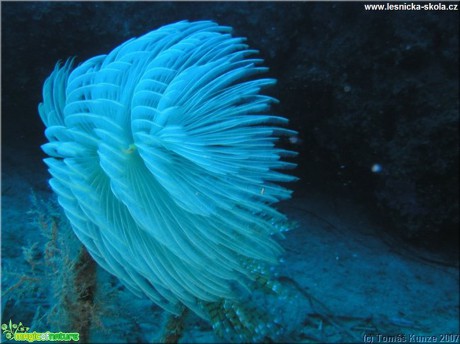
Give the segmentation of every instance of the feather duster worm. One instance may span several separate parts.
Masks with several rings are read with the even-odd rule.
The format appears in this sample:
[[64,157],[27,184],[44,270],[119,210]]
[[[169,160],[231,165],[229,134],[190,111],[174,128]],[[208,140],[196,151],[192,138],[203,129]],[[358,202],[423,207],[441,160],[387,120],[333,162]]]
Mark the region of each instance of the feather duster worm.
[[262,60],[252,57],[257,51],[249,49],[242,38],[231,37],[231,29],[209,21],[191,22],[183,21],[162,27],[141,37],[127,41],[106,55],[95,56],[73,69],[73,60],[57,66],[44,84],[39,113],[46,127],[45,134],[49,142],[41,147],[51,158],[44,159],[52,176],[50,183],[76,234],[99,265],[117,277],[136,295],[145,295],[167,311],[178,315],[184,306],[206,319],[219,322],[218,310],[242,299],[242,290],[251,290],[256,280],[266,285],[265,267],[276,262],[282,249],[271,237],[284,229],[285,217],[273,207],[274,203],[290,197],[291,191],[276,184],[296,179],[278,171],[296,166],[281,159],[296,154],[274,145],[280,135],[294,135],[294,131],[283,128],[287,119],[266,113],[275,99],[260,93],[262,89],[275,83],[274,79],[258,77],[268,69],[260,66]]

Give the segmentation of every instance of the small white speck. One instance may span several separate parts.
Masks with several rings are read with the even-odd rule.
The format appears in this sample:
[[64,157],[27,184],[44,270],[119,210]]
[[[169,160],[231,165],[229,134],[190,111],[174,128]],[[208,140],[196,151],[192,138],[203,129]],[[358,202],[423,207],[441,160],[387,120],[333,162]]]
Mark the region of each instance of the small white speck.
[[377,163],[376,163],[372,165],[371,170],[374,173],[380,173],[382,170],[383,169],[381,165]]

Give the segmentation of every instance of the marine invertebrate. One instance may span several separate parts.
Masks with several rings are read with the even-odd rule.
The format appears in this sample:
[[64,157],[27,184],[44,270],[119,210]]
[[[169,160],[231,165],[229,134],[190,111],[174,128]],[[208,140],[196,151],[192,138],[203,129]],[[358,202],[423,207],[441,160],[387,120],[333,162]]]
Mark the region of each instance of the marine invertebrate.
[[283,230],[286,217],[273,208],[274,203],[290,197],[291,191],[276,184],[296,179],[279,171],[296,166],[280,158],[296,154],[274,145],[279,135],[294,135],[294,131],[284,128],[287,119],[266,113],[276,100],[260,93],[262,89],[275,83],[273,79],[257,77],[267,69],[259,66],[263,60],[251,57],[257,51],[249,49],[242,38],[235,38],[230,35],[231,28],[221,26],[209,21],[191,22],[183,21],[162,27],[136,39],[127,41],[108,54],[94,57],[73,69],[71,59],[63,65],[58,64],[43,86],[43,101],[39,106],[39,113],[47,128],[45,134],[49,141],[41,147],[51,158],[44,159],[52,176],[50,183],[76,234],[96,261],[105,269],[115,275],[136,295],[145,295],[169,312],[179,315],[184,305],[205,319],[217,317],[213,309],[227,307],[229,301],[241,299],[241,293],[257,280],[269,283],[263,274],[265,264],[275,264],[282,248],[272,239],[272,235]]

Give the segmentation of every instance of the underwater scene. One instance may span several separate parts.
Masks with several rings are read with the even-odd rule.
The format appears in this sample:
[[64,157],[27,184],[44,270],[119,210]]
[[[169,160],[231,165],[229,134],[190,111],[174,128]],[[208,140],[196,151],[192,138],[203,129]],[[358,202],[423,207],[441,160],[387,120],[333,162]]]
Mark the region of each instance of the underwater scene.
[[35,2],[1,2],[1,342],[160,343],[460,343],[459,273],[459,19],[457,2],[135,2]]

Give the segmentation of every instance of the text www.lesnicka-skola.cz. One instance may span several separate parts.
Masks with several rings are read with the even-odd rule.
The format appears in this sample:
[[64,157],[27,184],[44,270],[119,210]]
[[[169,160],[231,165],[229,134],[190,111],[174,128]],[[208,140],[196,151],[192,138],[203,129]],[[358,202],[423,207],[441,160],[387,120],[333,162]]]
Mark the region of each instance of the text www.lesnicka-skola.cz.
[[422,3],[388,3],[380,3],[364,4],[364,9],[367,11],[458,11],[458,3]]

